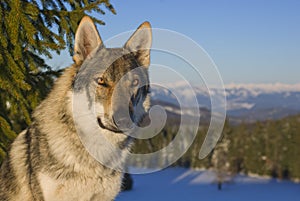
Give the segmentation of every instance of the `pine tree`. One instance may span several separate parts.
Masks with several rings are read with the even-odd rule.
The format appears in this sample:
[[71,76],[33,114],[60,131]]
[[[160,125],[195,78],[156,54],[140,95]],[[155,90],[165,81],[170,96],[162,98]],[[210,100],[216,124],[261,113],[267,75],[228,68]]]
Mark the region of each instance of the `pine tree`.
[[97,23],[103,25],[104,22],[89,15],[93,14],[105,14],[104,8],[115,14],[115,10],[108,0],[12,0],[2,0],[0,3],[0,66],[0,164],[5,154],[9,145],[19,132],[30,124],[31,120],[30,115],[33,110],[47,94],[51,88],[55,77],[59,75],[59,71],[55,71],[45,63],[43,58],[52,58],[52,52],[60,53],[61,50],[68,48],[72,56],[74,34],[78,23],[84,15],[88,15]]
[[[217,144],[212,153],[211,161],[214,172],[215,170],[216,177],[216,181],[218,185],[218,190],[222,190],[222,184],[226,181],[228,180],[230,166],[229,159],[229,152],[230,140],[229,138],[232,132],[232,130],[226,125],[225,129],[223,130],[223,134],[222,138]],[[229,122],[225,123],[228,124],[228,123]]]

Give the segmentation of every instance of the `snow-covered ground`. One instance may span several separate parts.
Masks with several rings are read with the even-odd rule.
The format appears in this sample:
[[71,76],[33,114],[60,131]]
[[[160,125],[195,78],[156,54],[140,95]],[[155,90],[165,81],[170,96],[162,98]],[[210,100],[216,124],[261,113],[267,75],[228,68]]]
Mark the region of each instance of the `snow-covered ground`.
[[248,177],[240,175],[235,177],[232,181],[223,185],[223,189],[219,191],[215,182],[215,177],[213,172],[209,171],[198,171],[179,168],[169,168],[155,173],[139,175],[133,175],[134,183],[133,190],[126,192],[122,192],[115,201],[193,201],[197,200],[210,201],[210,200],[215,201],[221,200],[222,201],[300,201],[300,184],[287,181],[278,181],[273,179]]

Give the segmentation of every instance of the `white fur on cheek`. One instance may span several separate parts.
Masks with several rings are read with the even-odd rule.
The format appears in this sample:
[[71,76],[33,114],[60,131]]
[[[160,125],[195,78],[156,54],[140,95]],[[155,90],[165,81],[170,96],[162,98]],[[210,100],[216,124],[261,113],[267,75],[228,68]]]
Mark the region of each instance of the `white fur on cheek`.
[[104,112],[103,105],[97,102],[93,102],[91,106],[88,105],[88,98],[83,90],[83,92],[75,93],[73,95],[73,113],[76,130],[85,148],[89,153],[92,156],[102,164],[105,166],[112,168],[120,169],[124,159],[125,158],[122,149],[120,153],[119,147],[119,143],[126,139],[126,135],[119,133],[114,133],[114,132],[100,127],[97,120],[97,116],[104,119]]

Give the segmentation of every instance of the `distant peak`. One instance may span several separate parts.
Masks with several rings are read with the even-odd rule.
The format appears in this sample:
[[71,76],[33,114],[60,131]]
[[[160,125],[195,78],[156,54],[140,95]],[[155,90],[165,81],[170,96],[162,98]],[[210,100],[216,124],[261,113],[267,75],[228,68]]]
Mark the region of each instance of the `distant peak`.
[[225,85],[226,90],[227,89],[246,89],[250,90],[259,91],[267,93],[282,92],[300,92],[300,83],[293,84],[275,83],[264,83],[246,84],[238,84],[232,83]]
[[[267,93],[284,92],[300,92],[300,83],[293,84],[277,83],[248,83],[247,84],[241,83],[235,83],[225,84],[224,86],[226,90],[235,90],[233,89],[239,90],[243,90],[241,89],[252,91]],[[167,83],[163,85],[166,88],[184,88],[189,86],[189,83],[180,81],[180,82]],[[192,84],[190,85],[194,88],[202,89],[200,88],[207,88],[203,85],[199,86]],[[213,90],[216,87],[212,87]]]

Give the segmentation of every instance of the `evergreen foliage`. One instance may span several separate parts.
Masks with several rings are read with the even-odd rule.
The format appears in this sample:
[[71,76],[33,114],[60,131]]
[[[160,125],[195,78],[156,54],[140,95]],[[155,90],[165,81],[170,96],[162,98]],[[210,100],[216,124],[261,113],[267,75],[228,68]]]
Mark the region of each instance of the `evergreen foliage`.
[[228,179],[229,167],[230,169],[228,158],[228,154],[229,144],[230,142],[227,136],[228,135],[224,135],[224,139],[223,137],[214,149],[212,153],[212,164],[214,171],[216,175],[216,181],[218,184],[218,190],[221,190],[222,188],[222,184]]
[[[224,127],[222,139],[217,145],[214,151],[203,160],[198,159],[198,155],[206,133],[208,126],[201,126],[195,139],[192,145],[189,149],[174,165],[179,166],[195,168],[211,168],[223,174],[226,170],[229,175],[233,175],[239,173],[265,175],[277,178],[284,179],[300,180],[300,162],[298,159],[300,155],[300,115],[296,115],[278,120],[270,120],[262,122],[250,123],[244,123],[234,126],[226,122]],[[152,139],[142,140],[137,140],[133,150],[134,153],[151,153],[165,147],[176,135],[177,130],[176,128],[178,124],[174,124],[169,121],[163,131]],[[144,161],[140,160],[141,166],[149,166],[150,161]]]
[[89,15],[96,23],[104,25],[104,22],[94,17],[90,16],[92,13],[105,14],[104,8],[115,14],[115,10],[108,0],[12,0],[2,0],[0,3],[0,93],[0,164],[5,154],[9,145],[19,132],[30,124],[31,120],[30,114],[33,110],[47,94],[51,88],[55,77],[59,75],[59,71],[55,71],[45,63],[43,58],[52,58],[52,52],[58,53],[67,47],[72,55],[74,35],[76,29],[79,21],[85,15]]

